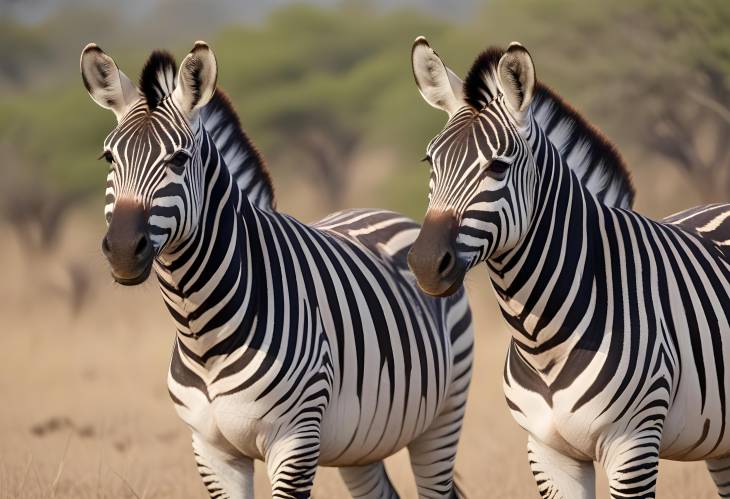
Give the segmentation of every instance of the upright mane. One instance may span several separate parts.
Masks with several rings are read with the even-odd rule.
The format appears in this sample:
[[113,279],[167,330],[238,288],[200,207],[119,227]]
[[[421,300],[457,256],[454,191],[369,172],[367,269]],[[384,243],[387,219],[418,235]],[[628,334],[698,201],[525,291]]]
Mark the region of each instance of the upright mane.
[[[207,105],[201,109],[200,114],[204,126],[211,137],[242,194],[254,204],[263,209],[273,209],[275,205],[273,185],[263,157],[245,133],[229,99],[222,89],[217,88],[215,94]],[[153,51],[145,64],[140,77],[139,88],[145,99],[150,110],[154,109],[160,101],[173,92],[176,80],[175,76],[177,67],[174,57],[166,51]]]
[[[635,193],[628,170],[622,158],[613,144],[595,127],[547,86],[538,81],[531,106],[534,117],[537,123],[560,153],[563,160],[576,175],[583,185],[606,205],[631,209]],[[481,109],[498,95],[497,76],[497,65],[504,51],[497,47],[490,47],[478,56],[468,73],[464,83],[464,92],[467,102],[476,109]]]
[[222,89],[218,88],[210,102],[201,111],[201,115],[204,125],[214,141],[230,172],[243,194],[247,196],[251,202],[261,208],[272,210],[275,206],[274,191],[272,181],[264,160],[261,154],[243,130],[238,117],[227,95]]

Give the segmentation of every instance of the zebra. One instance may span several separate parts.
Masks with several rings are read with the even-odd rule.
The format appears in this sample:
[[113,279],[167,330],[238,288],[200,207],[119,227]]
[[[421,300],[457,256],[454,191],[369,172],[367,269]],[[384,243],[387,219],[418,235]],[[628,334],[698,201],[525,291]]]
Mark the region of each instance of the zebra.
[[206,42],[197,42],[178,68],[170,53],[154,51],[143,68],[137,87],[95,43],[84,47],[80,63],[83,82],[93,101],[114,113],[118,123],[104,141],[102,157],[110,164],[106,185],[105,215],[108,228],[101,244],[115,282],[124,285],[141,284],[154,269],[165,304],[175,324],[176,333],[167,381],[169,393],[179,417],[191,428],[194,454],[200,476],[212,498],[253,497],[253,461],[264,461],[275,497],[309,497],[317,465],[337,467],[353,497],[397,497],[382,460],[407,447],[420,497],[454,497],[453,470],[471,374],[473,335],[470,307],[463,292],[444,302],[421,293],[407,265],[406,254],[419,230],[415,221],[385,210],[352,210],[339,212],[309,226],[276,210],[272,185],[262,157],[245,134],[228,98],[217,86],[217,61]]
[[686,461],[705,460],[721,496],[730,497],[730,440],[727,392],[730,376],[724,360],[730,358],[730,204],[700,206],[656,222],[631,210],[635,193],[626,167],[615,147],[552,90],[537,81],[532,58],[523,46],[514,42],[505,50],[491,47],[477,57],[463,82],[448,68],[423,37],[417,38],[412,48],[412,68],[418,89],[428,104],[449,114],[446,126],[426,146],[431,170],[428,207],[423,227],[407,258],[422,289],[433,296],[447,296],[460,288],[466,271],[485,261],[495,295],[512,335],[504,369],[503,388],[511,415],[528,433],[528,460],[542,498],[595,498],[595,461],[605,470],[613,498],[654,497],[659,458]]

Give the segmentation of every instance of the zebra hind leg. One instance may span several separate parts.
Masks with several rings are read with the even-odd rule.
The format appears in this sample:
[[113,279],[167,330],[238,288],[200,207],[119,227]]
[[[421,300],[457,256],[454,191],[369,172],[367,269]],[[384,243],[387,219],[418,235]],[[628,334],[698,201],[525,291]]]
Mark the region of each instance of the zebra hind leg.
[[355,499],[396,499],[399,497],[392,485],[389,478],[383,462],[379,461],[368,465],[353,467],[340,467],[339,471],[351,495]]
[[411,465],[415,477],[419,498],[457,498],[457,488],[454,481],[454,468],[458,444],[464,415],[468,382],[468,375],[463,386],[457,388],[457,394],[450,399],[448,405],[427,430],[408,445]]
[[419,498],[452,498],[463,497],[462,488],[455,481],[454,465],[463,422],[471,376],[473,341],[473,332],[470,325],[464,331],[458,332],[452,329],[451,338],[454,358],[459,360],[454,363],[449,393],[441,412],[424,432],[408,444],[411,466],[416,482]]
[[592,461],[579,461],[566,456],[543,444],[530,435],[528,441],[528,455],[529,463],[541,497],[545,499],[595,499],[595,469]]
[[730,497],[730,457],[717,459],[707,460],[706,463],[711,476],[718,490],[719,497]]
[[253,460],[242,457],[234,458],[205,443],[195,435],[193,435],[193,448],[198,471],[210,497],[218,499],[249,499],[254,497],[253,484]]

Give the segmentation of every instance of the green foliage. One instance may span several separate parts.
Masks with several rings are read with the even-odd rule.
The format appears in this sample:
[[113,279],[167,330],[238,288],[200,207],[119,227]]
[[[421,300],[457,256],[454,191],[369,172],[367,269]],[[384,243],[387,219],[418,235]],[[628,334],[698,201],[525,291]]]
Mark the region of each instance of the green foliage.
[[226,30],[213,42],[221,68],[220,82],[231,94],[239,108],[247,126],[256,131],[255,137],[265,150],[274,149],[304,126],[326,125],[334,133],[347,128],[364,140],[392,137],[394,133],[403,133],[404,129],[393,125],[393,107],[418,119],[430,114],[418,105],[409,68],[409,54],[411,41],[423,31],[437,35],[445,30],[444,23],[408,12],[398,12],[383,16],[356,9],[327,10],[303,5],[288,8],[275,13],[261,29],[237,27]]
[[[221,86],[227,90],[240,113],[244,127],[269,159],[276,175],[277,164],[300,156],[310,138],[325,136],[345,175],[351,155],[377,146],[395,150],[402,165],[383,189],[383,203],[418,216],[425,202],[426,169],[417,164],[429,139],[443,126],[445,116],[424,104],[414,86],[410,68],[410,47],[415,36],[425,34],[455,72],[464,75],[476,54],[490,44],[503,45],[518,39],[531,50],[539,77],[557,90],[614,137],[629,143],[646,121],[683,96],[682,84],[698,71],[720,76],[721,90],[730,88],[730,5],[726,0],[619,0],[610,3],[597,0],[494,0],[472,19],[459,25],[410,10],[375,13],[362,2],[347,2],[334,10],[300,4],[279,9],[258,26],[231,26],[208,38],[218,56]],[[126,23],[111,24],[108,12],[74,12],[32,30],[0,19],[0,41],[17,49],[9,61],[29,88],[11,88],[0,95],[0,142],[8,142],[62,190],[101,190],[105,167],[94,163],[104,137],[114,125],[114,116],[92,104],[77,75],[77,55],[85,42],[94,39],[107,49],[127,74],[134,78],[155,38]],[[177,32],[168,39],[179,60],[197,35]],[[39,73],[47,76],[45,85],[30,84]],[[652,111],[635,117],[638,102]]]
[[103,137],[114,126],[114,119],[111,114],[95,107],[86,94],[78,91],[78,86],[67,83],[56,91],[47,91],[34,95],[32,99],[17,96],[0,100],[0,137],[19,151],[26,159],[26,164],[32,164],[34,171],[40,171],[62,190],[84,192],[93,187],[101,186],[106,173],[105,165],[95,162],[95,158],[100,154]]

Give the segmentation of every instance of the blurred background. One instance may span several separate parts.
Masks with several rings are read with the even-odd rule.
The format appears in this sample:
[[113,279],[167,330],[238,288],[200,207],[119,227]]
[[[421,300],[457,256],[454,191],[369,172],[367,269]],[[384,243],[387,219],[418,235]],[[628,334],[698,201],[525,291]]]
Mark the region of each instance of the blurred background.
[[[636,210],[658,218],[698,203],[730,200],[730,8],[728,0],[619,0],[613,1],[541,0],[367,0],[255,1],[133,0],[105,3],[99,0],[0,0],[0,257],[3,264],[0,299],[3,330],[0,353],[0,497],[205,497],[190,452],[189,432],[175,414],[166,390],[166,373],[174,331],[153,280],[137,288],[121,289],[112,284],[101,253],[105,165],[96,161],[103,139],[115,124],[114,116],[91,102],[78,75],[78,57],[85,43],[96,41],[135,80],[150,50],[166,47],[180,60],[198,38],[208,41],[217,53],[220,85],[229,92],[248,133],[269,161],[280,209],[308,222],[340,208],[363,206],[392,208],[420,220],[425,209],[428,171],[420,161],[427,143],[441,128],[446,117],[423,103],[414,85],[410,67],[410,46],[416,35],[424,35],[455,71],[463,76],[479,51],[519,39],[531,51],[539,76],[615,141],[628,163],[637,188]],[[501,374],[508,335],[494,304],[484,270],[473,271],[466,283],[477,318],[477,358],[469,408],[457,465],[465,488],[474,497],[538,497],[526,459],[525,435],[510,418],[501,391]],[[661,463],[658,497],[716,497],[703,464]],[[395,483],[405,498],[416,493],[403,453],[389,461]],[[314,493],[319,497],[343,497],[344,489],[332,469],[319,472]],[[257,491],[267,498],[267,479],[258,467]]]

